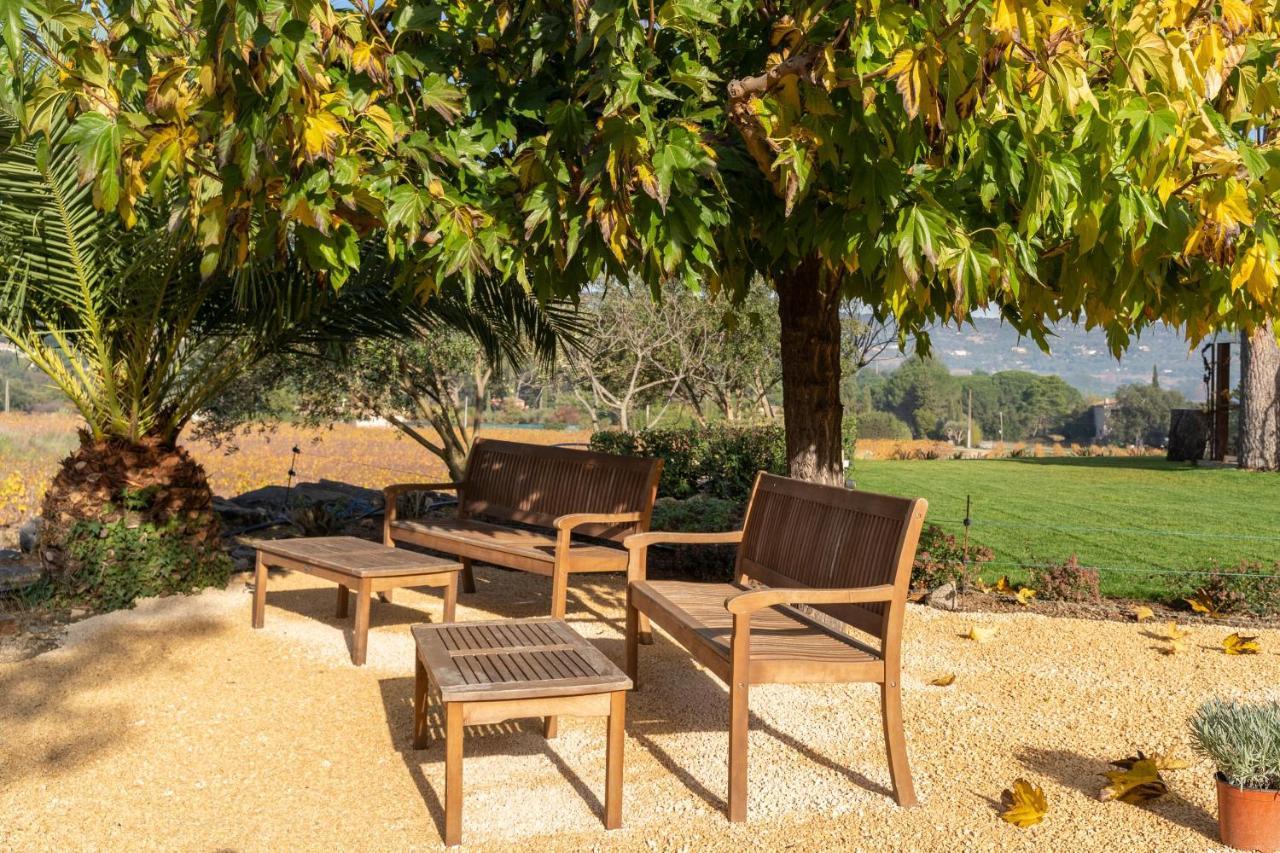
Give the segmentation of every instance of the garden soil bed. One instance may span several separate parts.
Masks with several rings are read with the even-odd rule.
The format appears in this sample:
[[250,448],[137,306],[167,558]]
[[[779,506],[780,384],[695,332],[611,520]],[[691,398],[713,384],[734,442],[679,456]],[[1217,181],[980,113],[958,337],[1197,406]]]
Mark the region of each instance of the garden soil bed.
[[[607,834],[600,825],[605,733],[602,721],[565,718],[558,739],[545,742],[535,721],[518,721],[467,731],[463,842],[482,850],[927,850],[1216,849],[1213,768],[1188,750],[1185,720],[1209,696],[1280,699],[1280,631],[1260,630],[1261,655],[1226,657],[1219,646],[1229,628],[1190,621],[1185,653],[1165,656],[1148,625],[1009,612],[948,613],[913,604],[906,620],[903,679],[906,731],[921,807],[902,811],[889,798],[877,690],[869,685],[762,686],[752,690],[750,821],[736,826],[725,821],[727,692],[663,635],[641,653],[643,685],[628,701],[623,829]],[[142,602],[137,608],[68,624],[61,647],[23,661],[0,663],[0,849],[365,850],[438,848],[444,775],[441,747],[411,750],[412,623],[439,618],[439,599],[407,590],[374,608],[367,667],[349,663],[349,624],[333,617],[334,587],[306,575],[273,577],[263,630],[250,629],[250,598],[242,576],[230,589]],[[622,658],[623,586],[620,576],[592,576],[570,584],[570,622],[614,660]],[[478,593],[460,597],[459,619],[540,615],[548,610],[549,585],[544,578],[480,567]],[[1108,762],[1141,750],[1190,759],[1190,768],[1165,773],[1170,793],[1142,807],[1096,799]],[[1044,787],[1050,810],[1039,826],[1018,830],[996,816],[1002,790],[1020,776]],[[974,624],[994,631],[987,643],[964,638]],[[957,676],[951,687],[929,686],[944,673]]]
[[[1154,615],[1142,623],[1159,625],[1172,621],[1182,626],[1197,625],[1208,627],[1232,627],[1244,629],[1265,629],[1280,630],[1280,616],[1259,617],[1236,614],[1213,618],[1206,615],[1145,600],[1114,598],[1105,598],[1097,602],[1039,601],[1034,599],[1027,605],[1019,604],[1013,597],[976,592],[958,595],[956,612],[1008,613],[1026,612],[1042,614],[1048,616],[1136,623],[1136,608],[1144,607],[1150,609]],[[923,594],[912,597],[920,598]]]

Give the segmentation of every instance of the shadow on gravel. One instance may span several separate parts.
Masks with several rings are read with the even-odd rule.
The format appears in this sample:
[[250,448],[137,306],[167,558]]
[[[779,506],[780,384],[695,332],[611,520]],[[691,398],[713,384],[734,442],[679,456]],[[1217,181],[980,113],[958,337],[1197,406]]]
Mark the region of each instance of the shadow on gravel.
[[[1113,769],[1107,762],[1068,751],[1029,748],[1021,750],[1018,759],[1026,768],[1076,790],[1095,800],[1105,783],[1103,772]],[[1164,796],[1133,807],[1144,809],[1162,818],[1206,836],[1217,844],[1217,821],[1215,816],[1171,791]]]
[[134,750],[146,731],[133,725],[140,707],[101,696],[103,685],[136,679],[141,673],[163,668],[176,680],[193,666],[194,649],[228,628],[213,619],[197,619],[184,622],[178,631],[168,619],[152,626],[132,621],[106,628],[74,645],[0,668],[0,786],[17,783],[33,775],[49,781],[55,791],[58,777],[105,756]]
[[[412,742],[414,677],[380,679],[379,684],[393,747],[405,765],[441,837],[444,831],[444,790],[433,787],[423,771],[423,764],[437,763],[444,767],[444,723],[439,704],[434,701],[429,705],[428,718],[431,741],[425,749],[414,749]],[[466,784],[468,759],[493,755],[545,755],[596,816],[603,816],[603,799],[554,751],[555,742],[544,739],[541,717],[465,727],[463,770],[463,828],[467,827]],[[602,793],[604,777],[604,756],[601,752],[598,784]]]

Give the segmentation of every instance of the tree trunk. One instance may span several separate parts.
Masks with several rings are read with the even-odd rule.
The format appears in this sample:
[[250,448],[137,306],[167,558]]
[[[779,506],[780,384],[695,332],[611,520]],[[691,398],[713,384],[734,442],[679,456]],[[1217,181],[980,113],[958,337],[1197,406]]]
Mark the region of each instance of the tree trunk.
[[1241,391],[1238,456],[1240,468],[1271,471],[1280,470],[1280,348],[1277,344],[1272,324],[1268,323],[1257,327],[1251,338],[1241,332]]
[[183,448],[157,437],[145,437],[137,442],[116,438],[96,440],[86,431],[80,431],[80,448],[65,459],[43,498],[39,551],[44,569],[63,597],[106,609],[130,606],[135,598],[191,591],[205,586],[224,584],[232,564],[221,549],[219,520],[212,507],[212,493],[203,469]]
[[840,485],[844,483],[841,426],[842,422],[840,345],[841,341],[839,279],[823,271],[820,261],[810,258],[775,279],[781,328],[781,353],[783,400],[787,457],[790,475],[803,480]]

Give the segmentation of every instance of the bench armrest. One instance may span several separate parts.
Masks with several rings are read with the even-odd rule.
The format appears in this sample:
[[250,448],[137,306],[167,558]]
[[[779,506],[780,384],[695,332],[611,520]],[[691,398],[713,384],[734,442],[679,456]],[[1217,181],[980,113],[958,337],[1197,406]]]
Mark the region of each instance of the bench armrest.
[[569,531],[578,526],[589,524],[621,524],[638,522],[642,520],[643,514],[637,511],[632,512],[606,513],[574,513],[557,517],[552,524],[558,531]]
[[784,604],[845,604],[878,603],[892,601],[895,588],[889,584],[869,587],[847,589],[837,588],[767,588],[748,590],[729,597],[725,601],[725,608],[733,614],[748,614],[757,610]]
[[462,483],[443,482],[445,483],[403,483],[389,485],[383,488],[384,504],[384,516],[387,525],[396,519],[396,505],[398,497],[409,492],[457,490],[463,487]]
[[634,534],[625,538],[623,542],[624,547],[632,551],[646,549],[653,544],[734,544],[742,542],[743,530],[718,532],[678,532],[656,531]]
[[742,542],[743,530],[718,532],[675,532],[657,531],[633,534],[623,539],[623,544],[628,550],[628,582],[645,580],[647,572],[647,551],[650,546],[656,544],[734,544]]

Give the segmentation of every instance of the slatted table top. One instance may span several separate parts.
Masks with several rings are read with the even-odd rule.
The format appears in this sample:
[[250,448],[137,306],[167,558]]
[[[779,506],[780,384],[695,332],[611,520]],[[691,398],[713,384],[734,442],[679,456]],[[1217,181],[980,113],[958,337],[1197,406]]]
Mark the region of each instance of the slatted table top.
[[524,699],[586,695],[631,689],[631,680],[602,653],[560,619],[543,618],[415,625],[412,629],[420,658],[443,702]]
[[386,546],[376,542],[348,536],[314,537],[257,541],[253,546],[260,552],[319,567],[358,578],[370,578],[428,574],[438,572],[459,571],[462,565],[454,560]]

